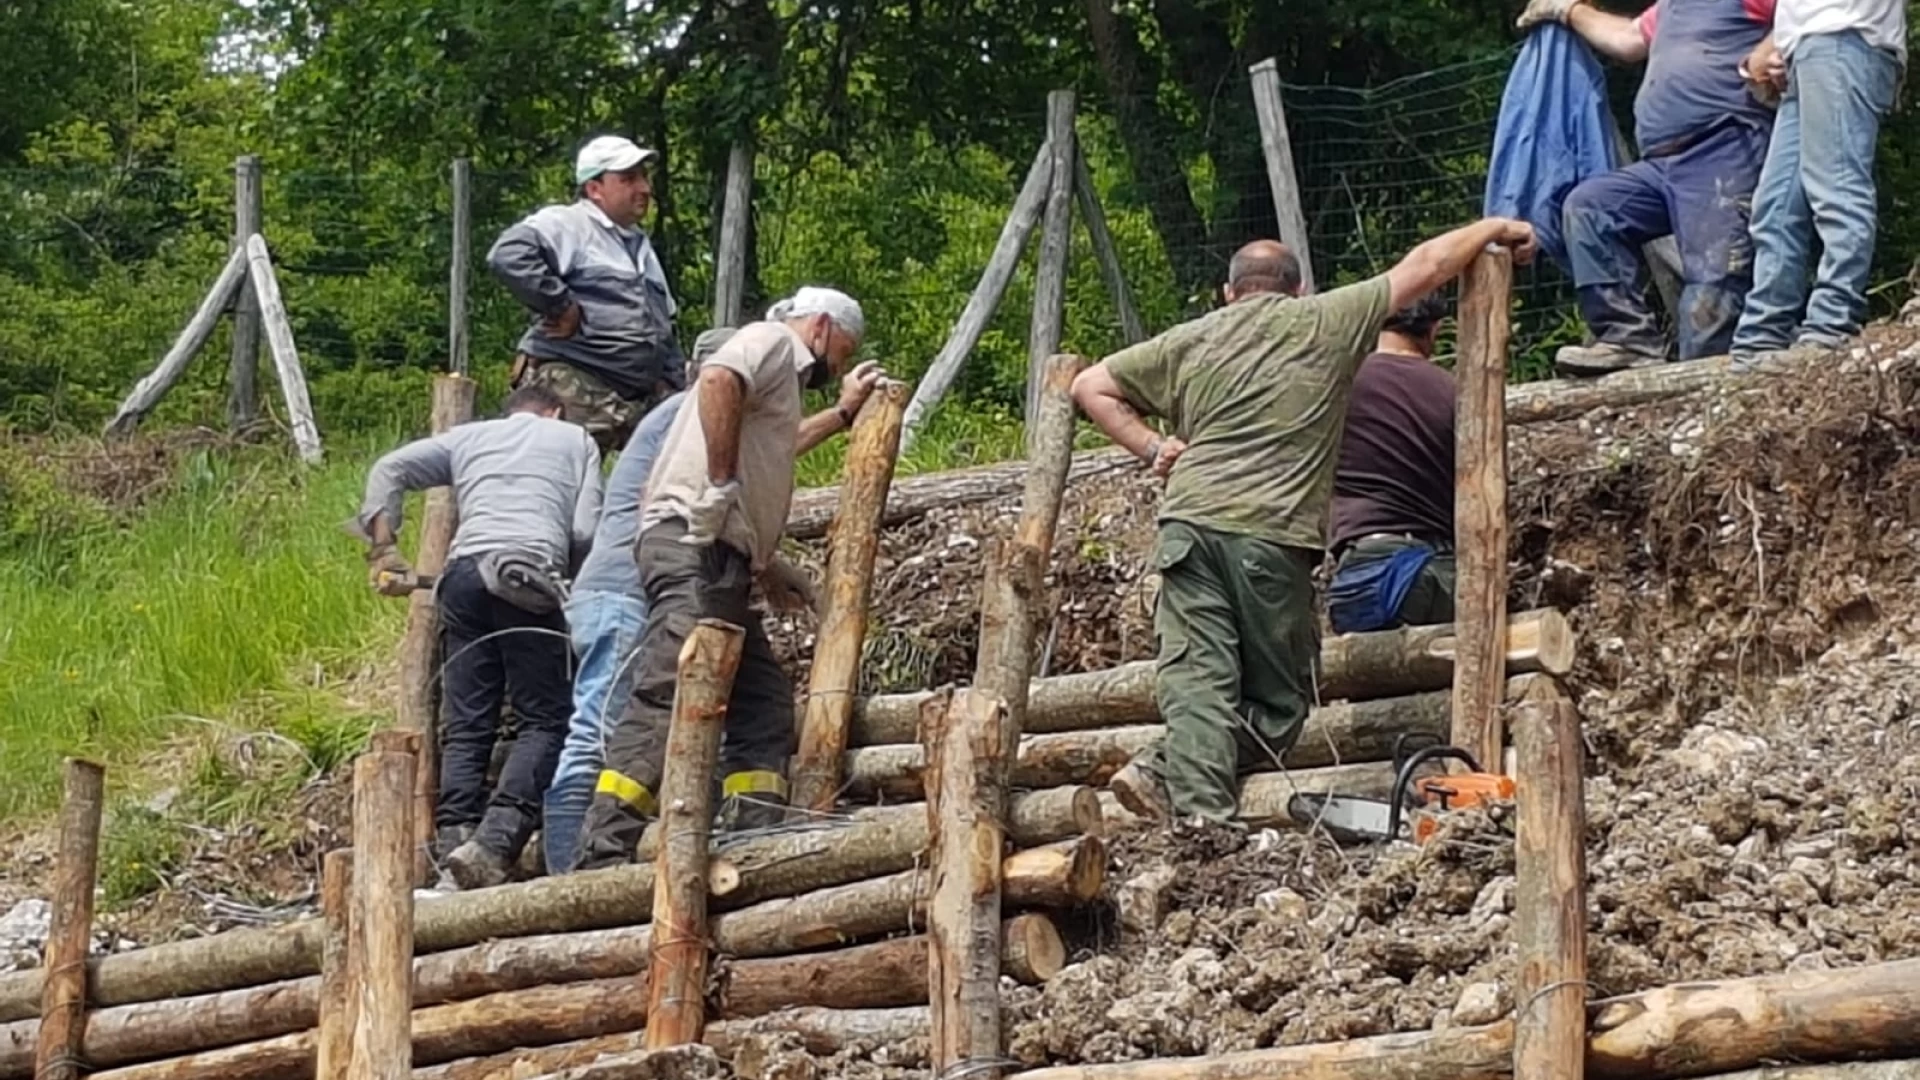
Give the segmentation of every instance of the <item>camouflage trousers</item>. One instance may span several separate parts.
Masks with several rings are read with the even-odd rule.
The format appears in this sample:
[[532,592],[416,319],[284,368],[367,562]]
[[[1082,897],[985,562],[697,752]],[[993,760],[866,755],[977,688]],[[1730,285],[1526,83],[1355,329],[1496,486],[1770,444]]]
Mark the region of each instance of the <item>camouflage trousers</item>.
[[563,418],[584,428],[595,440],[603,454],[623,448],[641,418],[672,391],[662,383],[644,399],[629,399],[621,396],[595,374],[565,362],[540,360],[520,353],[515,359],[512,380],[513,388],[529,385],[543,386],[556,394],[563,401]]

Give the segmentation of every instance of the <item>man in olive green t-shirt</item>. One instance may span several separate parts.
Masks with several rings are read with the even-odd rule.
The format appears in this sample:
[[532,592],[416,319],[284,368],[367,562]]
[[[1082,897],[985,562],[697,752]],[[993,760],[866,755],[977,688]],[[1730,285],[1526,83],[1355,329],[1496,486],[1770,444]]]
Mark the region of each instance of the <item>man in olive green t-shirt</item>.
[[[1159,647],[1156,695],[1167,736],[1116,774],[1110,784],[1122,803],[1141,816],[1230,822],[1237,810],[1237,779],[1249,771],[1275,767],[1297,737],[1312,699],[1312,669],[1318,650],[1311,578],[1324,544],[1349,388],[1388,314],[1455,278],[1488,245],[1508,246],[1522,264],[1534,253],[1533,229],[1521,221],[1489,219],[1427,241],[1385,274],[1319,295],[1300,297],[1300,265],[1281,243],[1257,240],[1238,251],[1230,264],[1224,307],[1112,356],[1082,373],[1072,386],[1076,403],[1111,437],[1167,478],[1153,565],[1162,577],[1155,618]],[[1162,416],[1173,431],[1164,438],[1143,422],[1142,415]]]

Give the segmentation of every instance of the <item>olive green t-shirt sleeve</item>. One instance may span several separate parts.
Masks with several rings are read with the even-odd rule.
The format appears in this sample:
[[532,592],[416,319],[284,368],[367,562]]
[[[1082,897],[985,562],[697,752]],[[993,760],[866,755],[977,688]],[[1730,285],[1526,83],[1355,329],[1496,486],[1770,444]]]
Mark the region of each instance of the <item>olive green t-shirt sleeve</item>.
[[1380,330],[1390,313],[1391,286],[1387,275],[1382,274],[1366,281],[1335,289],[1318,297],[1320,312],[1318,335],[1322,347],[1350,359],[1349,366],[1354,369],[1375,347]]
[[1168,346],[1167,335],[1163,334],[1129,347],[1107,357],[1104,363],[1115,382],[1135,408],[1144,413],[1170,419],[1175,419],[1177,351]]

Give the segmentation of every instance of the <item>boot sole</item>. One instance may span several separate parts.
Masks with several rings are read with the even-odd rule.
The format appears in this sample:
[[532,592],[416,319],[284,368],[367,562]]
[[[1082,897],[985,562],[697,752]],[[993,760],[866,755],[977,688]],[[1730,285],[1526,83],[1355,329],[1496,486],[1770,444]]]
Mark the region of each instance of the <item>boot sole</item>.
[[1170,807],[1148,793],[1141,790],[1133,778],[1116,775],[1109,783],[1109,788],[1123,807],[1138,816],[1157,822],[1164,822],[1171,819]]

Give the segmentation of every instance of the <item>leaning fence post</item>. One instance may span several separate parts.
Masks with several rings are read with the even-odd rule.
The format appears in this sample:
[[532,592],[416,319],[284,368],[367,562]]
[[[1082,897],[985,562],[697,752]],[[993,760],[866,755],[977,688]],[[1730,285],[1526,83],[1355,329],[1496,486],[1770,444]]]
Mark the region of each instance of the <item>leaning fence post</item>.
[[1030,431],[1037,418],[1048,359],[1058,352],[1063,331],[1065,290],[1071,233],[1076,145],[1074,92],[1062,90],[1048,93],[1047,144],[1049,158],[1049,179],[1035,276],[1033,310],[1030,328],[1028,386],[1024,416]]

